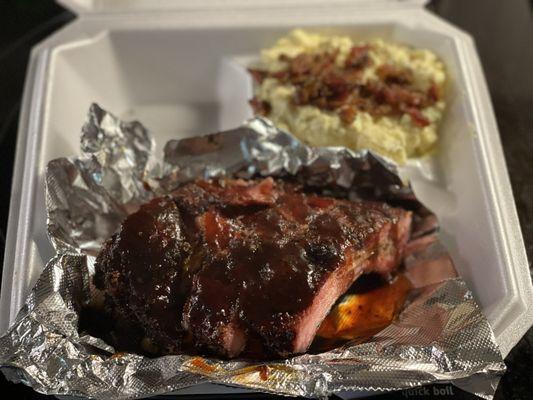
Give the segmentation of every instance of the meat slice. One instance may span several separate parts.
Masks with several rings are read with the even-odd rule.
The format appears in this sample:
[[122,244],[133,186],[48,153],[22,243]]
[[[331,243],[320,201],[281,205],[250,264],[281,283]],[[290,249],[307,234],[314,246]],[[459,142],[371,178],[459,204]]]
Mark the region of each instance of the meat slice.
[[183,231],[183,223],[178,208],[170,197],[156,198],[144,205],[135,213],[126,218],[118,232],[106,242],[95,263],[95,286],[105,291],[107,304],[113,314],[143,328],[145,337],[159,346],[161,352],[174,352],[179,349],[183,333],[180,325],[182,308],[190,289],[190,279],[187,279],[186,268],[191,259],[192,248]]
[[245,356],[260,349],[263,356],[276,357],[305,352],[311,343],[320,324],[336,301],[362,273],[375,272],[386,275],[399,266],[410,231],[411,212],[375,202],[354,202],[305,193],[297,186],[268,178],[260,181],[229,180],[192,182],[179,188],[169,196],[154,200],[126,219],[118,233],[106,243],[96,262],[96,285],[103,289],[116,312],[135,321],[162,353],[175,352],[184,336],[191,338],[195,346],[228,357]]
[[246,351],[247,337],[259,338],[265,352],[279,356],[305,352],[311,343],[320,324],[334,303],[362,273],[374,271],[387,275],[398,266],[402,257],[402,250],[408,238],[411,217],[409,212],[393,208],[381,203],[358,203],[304,194],[286,187],[274,204],[251,213],[242,210],[241,214],[228,216],[224,215],[224,209],[212,210],[195,220],[204,238],[207,256],[198,273],[194,276],[191,293],[184,310],[184,327],[191,332],[196,344],[232,358]]

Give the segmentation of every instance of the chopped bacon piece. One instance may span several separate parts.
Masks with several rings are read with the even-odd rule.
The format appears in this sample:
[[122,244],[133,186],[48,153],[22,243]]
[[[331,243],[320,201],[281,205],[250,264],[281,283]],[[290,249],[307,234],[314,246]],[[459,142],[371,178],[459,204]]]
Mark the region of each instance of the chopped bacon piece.
[[362,69],[367,66],[370,62],[370,58],[368,54],[369,47],[367,44],[363,46],[355,46],[351,48],[350,52],[347,57],[345,63],[345,67],[348,69]]
[[288,71],[286,71],[282,70],[282,71],[273,72],[269,75],[272,77],[279,80],[284,81],[288,78],[289,74]]
[[249,68],[248,71],[252,76],[255,82],[256,81],[260,85],[267,76],[269,74],[265,71],[260,70],[256,69]]
[[439,87],[434,83],[432,83],[427,93],[428,98],[432,101],[435,102],[439,101],[439,100],[441,96]]
[[377,68],[377,74],[380,79],[386,84],[408,85],[412,84],[413,80],[413,74],[411,70],[404,68],[400,68],[389,64],[385,64]]
[[340,109],[339,115],[343,123],[347,125],[351,124],[355,119],[356,114],[356,110],[354,106],[347,106]]
[[290,74],[304,74],[310,71],[313,63],[313,57],[309,54],[305,53],[301,53],[293,59],[291,60],[290,65]]
[[411,108],[407,109],[407,112],[410,116],[413,122],[418,126],[423,127],[427,126],[431,123],[430,122],[422,113],[419,109],[414,108]]
[[269,102],[261,100],[254,96],[249,102],[251,106],[255,113],[259,115],[266,116],[270,113],[271,109],[271,106]]

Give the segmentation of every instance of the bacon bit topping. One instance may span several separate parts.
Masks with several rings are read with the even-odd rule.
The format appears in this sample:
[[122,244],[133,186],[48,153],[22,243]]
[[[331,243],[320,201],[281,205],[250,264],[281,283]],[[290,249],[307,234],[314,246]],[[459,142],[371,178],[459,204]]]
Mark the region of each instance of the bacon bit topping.
[[276,79],[281,80],[286,80],[288,77],[288,71],[282,71],[284,70],[280,71],[279,71],[271,73],[270,76]]
[[369,48],[368,44],[363,46],[353,46],[345,62],[345,69],[361,69],[365,67],[370,63],[370,59],[368,53]]
[[406,69],[402,69],[392,65],[386,64],[377,68],[377,74],[381,81],[388,85],[397,85],[404,86],[412,84],[413,80],[413,74],[411,70]]
[[[358,111],[364,111],[376,116],[396,116],[408,113],[415,125],[423,127],[431,123],[420,111],[436,103],[442,97],[439,88],[434,82],[426,92],[413,88],[414,75],[412,70],[387,64],[379,66],[376,71],[377,77],[364,83],[361,78],[362,70],[370,65],[369,46],[354,46],[350,51],[343,66],[339,67],[335,63],[339,50],[315,54],[302,53],[294,57],[281,54],[279,60],[287,64],[286,69],[271,73],[267,71],[249,70],[255,80],[260,83],[267,77],[275,78],[283,84],[289,84],[296,88],[293,100],[294,105],[311,105],[321,109],[336,112],[344,124],[348,125],[353,122]],[[268,115],[271,110],[271,105],[254,97],[250,103],[256,113],[262,115]]]
[[248,69],[248,71],[252,76],[255,82],[259,84],[261,84],[266,77],[267,77],[268,73],[265,71],[260,70],[256,69]]
[[440,98],[441,96],[439,87],[434,83],[433,82],[428,90],[427,96],[434,102],[437,102]]
[[353,106],[345,106],[339,110],[339,116],[340,118],[344,124],[349,125],[355,120],[355,117],[357,112],[355,107]]
[[259,115],[266,116],[270,113],[271,109],[271,106],[269,102],[261,100],[254,96],[249,102],[249,103],[254,111],[254,113]]
[[424,127],[429,125],[430,121],[423,115],[419,109],[415,108],[411,108],[407,109],[407,112],[410,116],[412,120],[417,126]]

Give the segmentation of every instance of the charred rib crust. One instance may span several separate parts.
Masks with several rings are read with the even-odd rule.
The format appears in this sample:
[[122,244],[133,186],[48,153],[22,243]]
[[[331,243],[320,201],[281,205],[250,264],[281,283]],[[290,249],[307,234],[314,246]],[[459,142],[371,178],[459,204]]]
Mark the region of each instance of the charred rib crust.
[[105,291],[115,312],[130,319],[143,328],[148,338],[158,345],[162,354],[179,350],[182,337],[187,333],[198,348],[207,348],[222,356],[235,357],[257,347],[269,354],[284,356],[305,351],[310,344],[320,323],[336,300],[362,273],[374,271],[387,275],[399,265],[409,232],[410,213],[381,203],[355,202],[302,193],[296,186],[267,178],[260,181],[231,180],[210,182],[198,181],[184,185],[167,197],[155,199],[127,218],[118,233],[107,242],[97,259],[95,285]]

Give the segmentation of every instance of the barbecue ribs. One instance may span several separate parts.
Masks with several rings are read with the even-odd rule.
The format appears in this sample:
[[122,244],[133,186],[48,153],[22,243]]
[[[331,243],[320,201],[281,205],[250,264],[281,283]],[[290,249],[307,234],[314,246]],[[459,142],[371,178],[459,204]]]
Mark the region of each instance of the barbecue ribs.
[[272,356],[284,356],[306,352],[320,324],[334,303],[362,273],[375,272],[386,275],[399,266],[410,229],[412,213],[377,202],[355,202],[305,193],[296,185],[268,179],[249,181],[239,180],[197,181],[183,185],[170,195],[152,200],[126,219],[117,233],[107,241],[96,261],[95,285],[106,293],[108,305],[116,314],[126,318],[143,328],[146,336],[164,354],[178,352],[184,338],[191,338],[196,348],[207,350],[226,357],[233,357],[259,351]]

